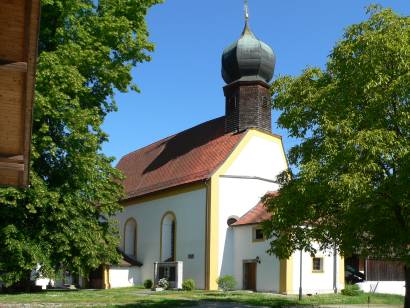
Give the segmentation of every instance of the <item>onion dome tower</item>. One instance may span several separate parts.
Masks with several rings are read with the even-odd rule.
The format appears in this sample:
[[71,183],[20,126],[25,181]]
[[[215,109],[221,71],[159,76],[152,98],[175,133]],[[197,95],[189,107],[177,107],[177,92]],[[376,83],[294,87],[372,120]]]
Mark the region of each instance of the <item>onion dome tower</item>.
[[269,83],[273,76],[275,64],[275,56],[273,50],[265,43],[257,39],[250,29],[247,4],[245,4],[245,26],[241,36],[238,40],[225,49],[222,55],[222,77],[227,84],[224,88],[224,93],[226,98],[225,119],[226,132],[242,131],[251,128],[257,128],[266,131],[271,132],[271,99]]

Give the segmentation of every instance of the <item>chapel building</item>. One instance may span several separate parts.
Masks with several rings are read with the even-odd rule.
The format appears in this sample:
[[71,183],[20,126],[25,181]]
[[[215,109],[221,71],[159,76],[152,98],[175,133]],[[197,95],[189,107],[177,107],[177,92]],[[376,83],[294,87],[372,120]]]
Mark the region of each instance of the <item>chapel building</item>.
[[[225,115],[198,125],[130,153],[121,158],[117,166],[125,175],[124,186],[127,195],[121,202],[125,209],[117,215],[121,237],[120,251],[124,254],[124,260],[119,266],[111,266],[105,278],[108,287],[116,287],[142,284],[145,279],[157,279],[165,276],[175,281],[181,278],[194,279],[198,289],[217,290],[216,278],[226,275],[233,275],[237,282],[236,288],[289,294],[298,293],[302,281],[303,293],[323,293],[342,289],[344,284],[344,260],[331,252],[320,252],[313,257],[306,253],[295,252],[289,260],[282,260],[275,256],[267,254],[269,243],[262,235],[260,223],[270,217],[260,199],[268,193],[275,194],[279,188],[275,177],[288,167],[281,136],[272,133],[270,82],[274,73],[275,57],[273,50],[253,34],[247,22],[239,39],[224,50],[222,57],[222,76],[227,85],[223,89],[225,100]],[[176,265],[167,269],[166,264]],[[180,284],[171,285],[177,288]]]

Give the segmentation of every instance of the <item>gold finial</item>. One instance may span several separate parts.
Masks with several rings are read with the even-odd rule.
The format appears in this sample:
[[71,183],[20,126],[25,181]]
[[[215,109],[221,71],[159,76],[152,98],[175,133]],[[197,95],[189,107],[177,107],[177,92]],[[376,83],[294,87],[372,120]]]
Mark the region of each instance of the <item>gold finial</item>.
[[245,0],[244,8],[245,12],[245,19],[246,23],[248,23],[249,17],[248,1],[249,0]]

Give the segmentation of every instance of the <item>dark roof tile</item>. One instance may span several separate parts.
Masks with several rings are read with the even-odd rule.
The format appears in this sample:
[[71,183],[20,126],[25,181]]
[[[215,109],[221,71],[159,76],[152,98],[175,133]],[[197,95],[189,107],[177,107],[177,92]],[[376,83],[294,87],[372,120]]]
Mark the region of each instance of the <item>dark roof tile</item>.
[[122,171],[125,176],[124,185],[127,199],[133,198],[173,187],[196,182],[208,179],[212,174],[228,157],[245,134],[244,132],[238,133],[229,133],[225,134],[225,117],[220,117],[161,140],[124,156],[117,165],[117,168]]

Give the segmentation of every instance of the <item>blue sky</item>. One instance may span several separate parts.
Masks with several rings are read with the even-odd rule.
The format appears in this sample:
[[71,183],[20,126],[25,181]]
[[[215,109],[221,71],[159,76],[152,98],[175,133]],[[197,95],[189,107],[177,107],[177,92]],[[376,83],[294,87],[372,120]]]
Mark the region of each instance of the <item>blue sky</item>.
[[[106,155],[116,157],[116,161],[126,154],[160,139],[224,114],[224,97],[222,89],[224,83],[221,77],[221,55],[224,48],[238,38],[243,28],[243,0],[168,0],[163,4],[153,7],[149,12],[147,18],[151,41],[157,46],[150,62],[142,64],[133,69],[133,77],[142,93],[130,92],[116,95],[119,111],[108,116],[102,128],[110,135],[110,142],[103,144],[103,151]],[[331,49],[341,37],[345,28],[366,18],[365,7],[375,1],[355,0],[316,0],[312,1],[294,0],[281,1],[275,0],[249,0],[251,29],[257,37],[271,46],[276,54],[276,66],[274,78],[283,75],[297,75],[308,66],[324,67]],[[377,1],[385,7],[390,7],[402,15],[410,15],[410,0]],[[279,129],[274,123],[272,132],[283,135],[285,149],[288,150],[296,141],[288,138],[287,132]],[[275,122],[279,114],[274,110],[272,119]]]

